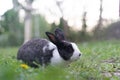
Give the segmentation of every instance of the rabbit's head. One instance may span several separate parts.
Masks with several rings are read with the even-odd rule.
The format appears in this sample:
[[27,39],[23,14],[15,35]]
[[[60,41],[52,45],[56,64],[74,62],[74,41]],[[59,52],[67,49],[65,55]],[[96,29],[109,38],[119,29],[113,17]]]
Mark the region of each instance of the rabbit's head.
[[73,61],[78,59],[81,55],[81,53],[79,49],[76,44],[72,42],[66,41],[64,34],[64,33],[61,29],[57,28],[55,31],[55,34],[54,34],[50,32],[46,32],[46,34],[51,42],[55,44],[57,47],[59,53],[62,58],[67,61]]

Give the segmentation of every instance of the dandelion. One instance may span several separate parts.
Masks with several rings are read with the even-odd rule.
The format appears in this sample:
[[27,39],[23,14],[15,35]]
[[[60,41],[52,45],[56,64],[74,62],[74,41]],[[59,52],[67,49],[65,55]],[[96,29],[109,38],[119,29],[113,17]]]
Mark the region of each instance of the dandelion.
[[28,69],[29,68],[27,64],[21,64],[20,66],[24,69]]

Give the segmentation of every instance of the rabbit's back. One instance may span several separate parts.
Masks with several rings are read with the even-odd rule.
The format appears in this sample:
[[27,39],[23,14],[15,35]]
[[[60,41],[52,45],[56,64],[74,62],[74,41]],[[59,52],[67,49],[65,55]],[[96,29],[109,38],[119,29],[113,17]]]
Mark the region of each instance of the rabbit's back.
[[20,60],[24,61],[26,63],[31,66],[35,67],[38,66],[34,64],[34,62],[38,64],[44,65],[42,64],[48,64],[49,63],[52,56],[53,56],[52,51],[53,50],[50,50],[46,47],[50,45],[47,44],[51,43],[47,40],[45,39],[34,39],[32,40],[31,40],[26,43],[22,45],[18,52],[17,59]]

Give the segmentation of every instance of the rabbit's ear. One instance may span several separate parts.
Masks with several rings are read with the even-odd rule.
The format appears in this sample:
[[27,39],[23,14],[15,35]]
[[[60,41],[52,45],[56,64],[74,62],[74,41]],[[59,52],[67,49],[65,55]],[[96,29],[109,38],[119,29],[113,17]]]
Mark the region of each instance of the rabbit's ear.
[[59,41],[65,40],[64,32],[59,28],[58,27],[55,31],[55,35]]
[[51,42],[56,43],[57,42],[56,38],[54,34],[49,32],[46,32],[46,34]]

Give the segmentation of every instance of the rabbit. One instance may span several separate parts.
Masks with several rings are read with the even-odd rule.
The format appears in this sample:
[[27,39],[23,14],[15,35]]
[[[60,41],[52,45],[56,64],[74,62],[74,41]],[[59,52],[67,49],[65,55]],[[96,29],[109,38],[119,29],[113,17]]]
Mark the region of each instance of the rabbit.
[[23,44],[19,49],[17,54],[17,58],[18,60],[22,60],[25,63],[32,67],[38,67],[38,65],[45,66],[50,65],[48,64],[53,65],[62,64],[62,63],[74,61],[78,59],[81,55],[81,53],[79,49],[75,43],[67,41],[65,38],[64,33],[60,28],[58,28],[55,30],[55,34],[54,34],[50,32],[46,32],[46,34],[49,39],[49,40],[41,38],[37,39],[33,39]]

